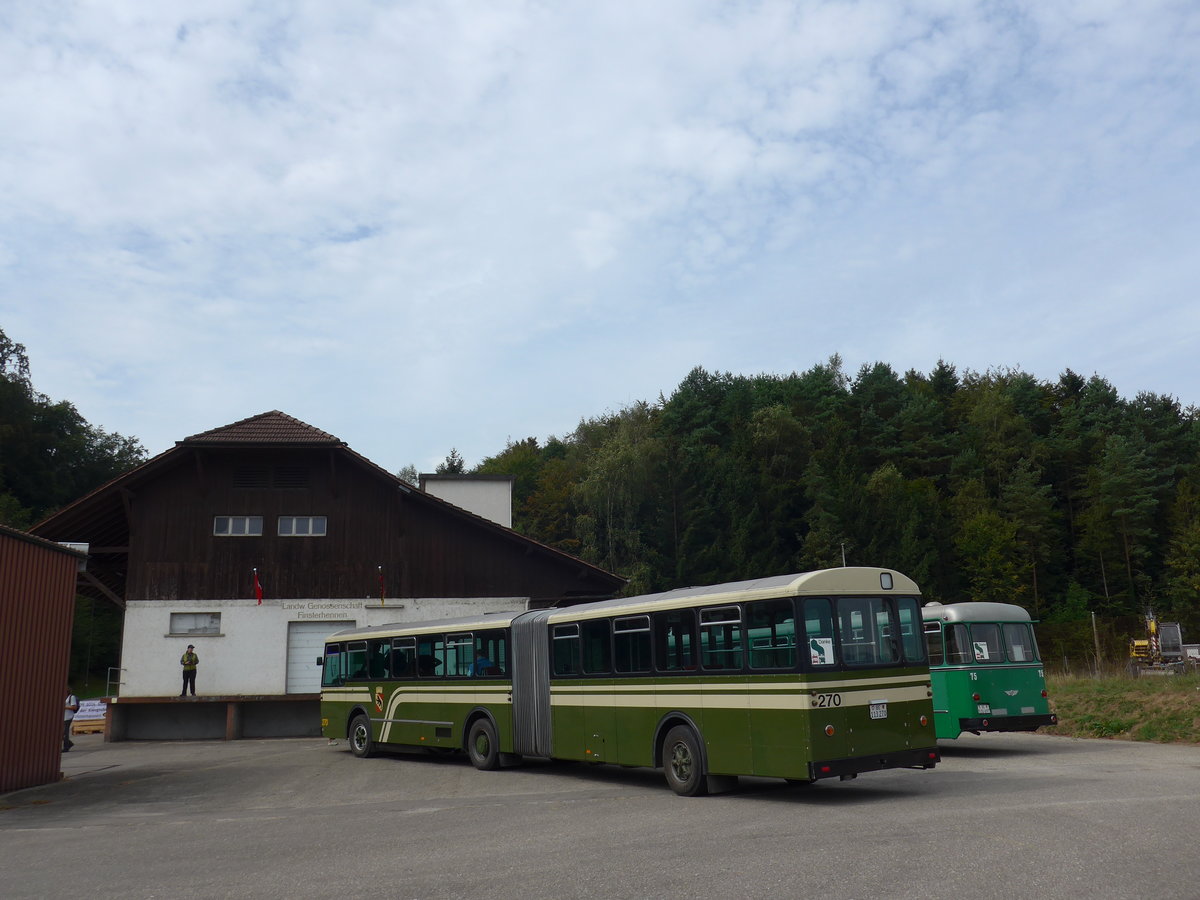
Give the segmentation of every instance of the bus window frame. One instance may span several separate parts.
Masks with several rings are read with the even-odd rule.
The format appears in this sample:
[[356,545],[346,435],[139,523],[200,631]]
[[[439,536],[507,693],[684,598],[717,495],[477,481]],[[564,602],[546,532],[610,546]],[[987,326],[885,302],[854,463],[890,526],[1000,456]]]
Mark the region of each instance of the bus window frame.
[[[928,665],[932,668],[945,665],[946,654],[942,623],[935,621],[925,622],[924,631],[927,647]],[[936,659],[933,650],[936,644]]]
[[[345,682],[365,682],[369,680],[368,671],[368,646],[366,640],[350,641],[345,644],[347,657],[345,669]],[[352,675],[349,670],[354,661],[353,657],[356,652],[361,653],[361,669],[356,669]]]
[[[334,642],[325,644],[322,662],[322,687],[337,687],[345,684],[345,665],[346,657],[344,646],[341,642]],[[331,660],[336,660],[336,673],[332,673],[332,679],[326,675],[332,671]]]
[[[652,617],[653,646],[652,650],[655,671],[662,674],[675,675],[694,672],[698,669],[698,618],[696,607],[683,607],[655,612]],[[676,657],[677,665],[667,665],[672,654]],[[680,629],[672,635],[670,629],[676,626]]]
[[[748,601],[743,604],[743,641],[746,652],[746,665],[750,673],[765,672],[781,672],[796,671],[798,662],[797,641],[797,616],[795,599],[789,596]],[[754,613],[773,605],[789,610],[792,628],[790,644],[785,636],[780,639],[778,631],[780,620],[773,618],[769,624],[772,636],[770,644],[765,647],[755,647],[752,634]],[[771,653],[774,661],[767,665],[755,665],[756,654]],[[786,650],[785,662],[778,662],[779,654]]]
[[[647,675],[654,671],[653,646],[650,616],[645,613],[625,616],[613,617],[611,627],[612,649],[610,658],[612,673],[618,676],[635,675]],[[621,636],[629,636],[629,658],[630,668],[621,668],[622,655],[619,651],[619,640]],[[636,649],[640,646],[644,648],[645,658],[643,667],[634,667],[634,657],[639,655]],[[644,636],[640,642],[634,635]]]
[[[578,622],[553,625],[550,636],[551,642],[550,653],[552,678],[582,678],[582,659],[581,630]],[[559,653],[559,647],[568,647],[566,660],[573,664],[571,672],[559,672],[559,662],[562,658]],[[573,641],[569,646],[566,641]],[[561,645],[554,642],[563,641]]]
[[[473,632],[453,632],[444,634],[443,651],[443,677],[450,679],[457,679],[468,678],[472,676],[474,664],[474,637]],[[452,656],[455,671],[451,672],[451,664]]]
[[[417,676],[417,665],[416,640],[415,636],[392,637],[392,671],[394,680],[414,680]],[[399,671],[400,667],[396,663],[399,653],[405,653],[406,665],[403,667],[404,671]]]
[[[612,619],[605,617],[580,621],[581,673],[583,677],[596,677],[611,676],[613,672]],[[589,668],[590,659],[589,654],[594,648],[603,651],[602,668]],[[603,629],[603,634],[598,633]]]
[[[735,673],[745,671],[746,644],[743,611],[740,603],[713,607],[700,607],[699,612],[699,655],[701,670],[708,672]],[[729,665],[710,665],[706,660],[719,654],[736,654],[736,663]],[[714,629],[722,628],[722,644],[737,645],[724,647],[720,649],[707,649],[714,644]],[[737,614],[731,618],[711,618],[730,611]],[[731,640],[724,629],[732,629],[734,633]],[[711,617],[706,622],[706,613]]]

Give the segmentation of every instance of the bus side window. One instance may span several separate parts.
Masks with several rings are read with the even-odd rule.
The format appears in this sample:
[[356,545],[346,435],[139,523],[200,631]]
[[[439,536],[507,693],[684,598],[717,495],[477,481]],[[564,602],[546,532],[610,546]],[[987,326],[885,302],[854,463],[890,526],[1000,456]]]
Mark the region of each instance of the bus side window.
[[930,666],[941,666],[944,661],[944,645],[941,625],[935,621],[925,624],[925,634]]
[[439,678],[445,672],[445,643],[443,635],[429,635],[421,638],[418,644],[417,658],[418,662],[418,674],[424,678]]
[[896,599],[897,610],[899,617],[903,651],[906,662],[925,663],[927,659],[926,641],[922,637],[923,622],[919,606],[915,598],[901,597]]
[[368,643],[369,676],[373,679],[385,679],[390,677],[390,642],[386,639],[376,639]]
[[948,664],[968,664],[974,661],[966,625],[960,623],[956,623],[947,626],[945,630],[946,657]]
[[658,670],[672,672],[692,670],[697,669],[696,652],[696,615],[694,610],[684,609],[655,613],[653,625],[656,662]]
[[580,674],[580,630],[578,624],[556,625],[553,630],[552,641],[553,674],[557,676],[576,676]]
[[597,619],[583,622],[581,631],[583,670],[585,674],[608,674],[611,670],[611,646],[610,623],[608,619]]
[[446,635],[445,654],[446,664],[441,673],[448,676],[471,676],[474,672],[474,642],[472,633],[460,633]]
[[791,669],[795,664],[796,657],[795,636],[795,613],[791,599],[777,599],[747,603],[745,609],[747,623],[746,628],[749,645],[749,661],[751,669]]
[[740,608],[735,606],[700,609],[701,664],[704,669],[733,670],[742,668],[743,636]]
[[347,657],[344,670],[349,680],[363,680],[367,678],[367,646],[365,641],[360,641],[347,644]]
[[395,638],[392,642],[392,670],[394,678],[411,678],[415,677],[416,659],[415,638]]
[[341,645],[335,644],[326,645],[322,671],[322,686],[339,686],[345,683],[345,674],[343,666],[344,656]]
[[636,673],[649,672],[651,668],[651,640],[649,616],[641,615],[615,618],[613,622],[614,666],[616,673]]
[[474,660],[471,673],[480,677],[506,677],[508,673],[508,630],[493,630],[474,633]]

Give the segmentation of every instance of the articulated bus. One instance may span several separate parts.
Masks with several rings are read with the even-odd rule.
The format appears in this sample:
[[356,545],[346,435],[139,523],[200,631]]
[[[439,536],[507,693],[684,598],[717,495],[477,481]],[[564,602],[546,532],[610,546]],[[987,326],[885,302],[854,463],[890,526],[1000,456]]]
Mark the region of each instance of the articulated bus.
[[777,777],[802,783],[897,767],[932,769],[940,760],[934,733],[932,695],[916,584],[887,568],[841,568],[562,607],[339,632],[326,639],[321,704],[323,735],[347,740],[355,756],[368,757],[376,750],[421,747],[447,752],[464,750],[478,769],[490,770],[531,757],[662,768],[669,786],[682,796],[732,788],[738,775]]
[[1034,634],[1033,623],[1027,611],[1018,605],[990,602],[963,602],[944,605],[933,601],[922,608],[934,695],[936,734],[938,739],[954,739],[962,733],[1029,731],[1058,722],[1056,716],[1050,712],[1043,667]]

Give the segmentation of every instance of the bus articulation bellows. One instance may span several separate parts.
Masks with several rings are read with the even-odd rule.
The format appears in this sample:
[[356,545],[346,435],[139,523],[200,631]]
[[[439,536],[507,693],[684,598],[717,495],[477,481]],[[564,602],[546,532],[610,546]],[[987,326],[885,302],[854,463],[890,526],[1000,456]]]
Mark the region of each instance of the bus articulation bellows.
[[379,748],[465,750],[475,767],[487,770],[532,757],[663,768],[671,789],[688,797],[731,786],[738,775],[776,777],[802,782],[898,767],[931,769],[939,762],[918,588],[908,577],[886,568],[840,568],[554,608],[345,631],[328,637],[323,658],[322,728],[326,738],[348,738],[352,753],[365,758]]
[[1030,615],[1020,605],[992,602],[960,602],[945,605],[931,601],[922,608],[934,695],[936,734],[939,739],[954,739],[962,733],[1029,731],[1057,723],[1057,717],[1050,712],[1043,667]]

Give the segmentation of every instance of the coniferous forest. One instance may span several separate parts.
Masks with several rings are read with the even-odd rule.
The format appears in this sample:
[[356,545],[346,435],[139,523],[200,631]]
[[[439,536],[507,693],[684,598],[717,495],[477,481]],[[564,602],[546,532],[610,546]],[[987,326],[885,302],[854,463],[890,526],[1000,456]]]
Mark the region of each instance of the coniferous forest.
[[693,369],[670,395],[585,420],[567,437],[513,442],[474,471],[516,475],[515,527],[525,534],[631,578],[630,594],[855,563],[893,567],[916,579],[928,599],[1014,602],[1046,621],[1081,622],[1095,612],[1111,624],[1126,616],[1124,640],[1147,609],[1185,623],[1185,640],[1200,640],[1200,415],[1174,398],[1145,392],[1126,400],[1100,375],[1085,378],[1068,369],[1053,383],[1017,370],[963,371],[941,360],[930,374],[898,373],[882,362],[849,376],[836,356],[800,374],[743,376]]

